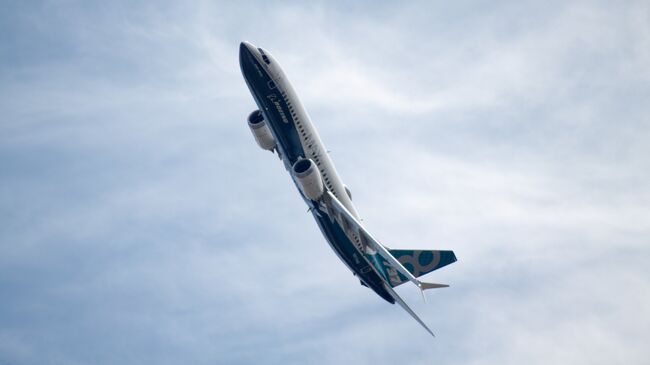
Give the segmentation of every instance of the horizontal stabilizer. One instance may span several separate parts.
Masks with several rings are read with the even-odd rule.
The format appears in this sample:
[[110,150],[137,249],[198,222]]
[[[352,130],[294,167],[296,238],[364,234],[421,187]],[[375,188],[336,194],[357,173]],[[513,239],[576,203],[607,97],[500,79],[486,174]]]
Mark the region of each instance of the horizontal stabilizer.
[[421,319],[417,315],[403,300],[396,292],[395,290],[385,283],[384,282],[384,287],[401,307],[405,310],[428,332],[434,337],[436,336]]
[[446,284],[442,284],[432,283],[421,282],[421,284],[420,288],[423,290],[439,288],[445,288],[450,286]]

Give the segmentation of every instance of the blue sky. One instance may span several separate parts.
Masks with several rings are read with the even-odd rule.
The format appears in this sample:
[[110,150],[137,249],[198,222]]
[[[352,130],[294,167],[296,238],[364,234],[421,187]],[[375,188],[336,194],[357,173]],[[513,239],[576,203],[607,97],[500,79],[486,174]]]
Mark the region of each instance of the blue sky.
[[[650,8],[646,2],[414,2],[409,4],[266,2],[34,2],[6,2],[0,21],[0,364],[209,364],[275,363],[280,364],[380,363],[441,364],[643,364],[650,355],[650,145]],[[451,288],[429,293],[426,305],[411,287],[399,291],[439,336],[433,341],[408,315],[361,286],[325,243],[278,158],[257,148],[244,119],[256,107],[240,74],[237,57],[240,40],[248,40],[274,53],[299,93],[370,231],[391,248],[440,248],[456,250],[459,262],[425,278],[451,284]]]

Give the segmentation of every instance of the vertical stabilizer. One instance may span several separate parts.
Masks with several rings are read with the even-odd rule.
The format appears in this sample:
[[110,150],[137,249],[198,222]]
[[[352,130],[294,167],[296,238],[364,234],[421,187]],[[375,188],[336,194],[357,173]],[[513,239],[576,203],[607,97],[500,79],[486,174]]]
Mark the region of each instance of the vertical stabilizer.
[[[457,259],[453,251],[439,250],[417,250],[389,249],[390,254],[392,255],[416,278],[448,265],[457,261]],[[385,268],[389,273],[391,286],[395,287],[410,280],[400,272],[393,269],[389,262],[385,262]],[[432,287],[427,287],[427,289]]]

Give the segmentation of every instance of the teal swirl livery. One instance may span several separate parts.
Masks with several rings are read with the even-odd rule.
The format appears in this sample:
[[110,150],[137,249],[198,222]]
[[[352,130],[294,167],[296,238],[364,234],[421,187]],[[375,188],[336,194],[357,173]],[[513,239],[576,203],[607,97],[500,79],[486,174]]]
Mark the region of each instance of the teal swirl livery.
[[352,201],[352,194],[339,177],[326,149],[296,93],[278,62],[270,53],[247,42],[241,42],[239,56],[241,71],[258,108],[248,116],[248,125],[259,147],[277,154],[290,174],[292,179],[331,248],[359,280],[362,285],[369,288],[382,298],[392,304],[397,303],[401,306],[433,336],[432,332],[398,295],[393,288],[410,281],[423,291],[427,289],[447,287],[449,285],[422,282],[417,278],[457,261],[453,251],[389,249],[374,238],[360,222],[360,218]]

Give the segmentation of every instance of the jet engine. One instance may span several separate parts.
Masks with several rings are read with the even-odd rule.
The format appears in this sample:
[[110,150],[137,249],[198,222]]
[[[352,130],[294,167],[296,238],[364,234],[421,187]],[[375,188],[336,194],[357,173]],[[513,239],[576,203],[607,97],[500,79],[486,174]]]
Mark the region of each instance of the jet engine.
[[312,200],[318,200],[323,194],[325,190],[324,189],[323,181],[319,170],[311,159],[300,159],[293,165],[292,169],[298,185],[302,193],[308,198]]
[[260,110],[256,110],[249,115],[248,120],[248,124],[252,132],[257,143],[262,149],[272,151],[275,149],[276,143],[274,138],[269,128],[266,123],[262,114]]

